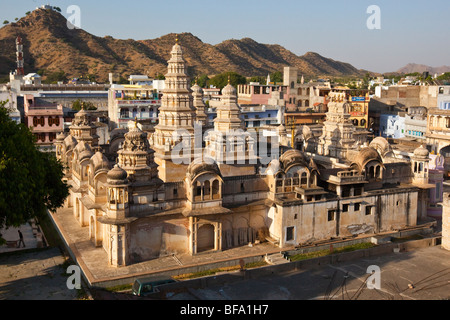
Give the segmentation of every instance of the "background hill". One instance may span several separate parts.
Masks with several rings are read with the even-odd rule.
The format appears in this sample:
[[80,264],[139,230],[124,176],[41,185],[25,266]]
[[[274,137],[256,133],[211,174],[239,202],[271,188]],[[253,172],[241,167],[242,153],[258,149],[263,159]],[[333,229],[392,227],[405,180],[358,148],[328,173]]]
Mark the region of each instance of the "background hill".
[[433,67],[425,65],[419,64],[410,63],[403,67],[398,70],[397,73],[404,74],[416,73],[417,72],[422,73],[426,71],[427,71],[432,75],[437,74],[439,75],[448,72],[450,72],[450,66]]
[[[108,82],[108,73],[113,72],[126,77],[131,74],[147,74],[151,77],[167,73],[167,61],[170,56],[170,51],[175,42],[176,34],[169,34],[152,40],[121,40],[110,37],[98,37],[80,29],[68,29],[66,18],[54,10],[37,9],[25,17],[0,29],[0,76],[7,76],[15,67],[15,39],[19,34],[24,40],[25,73],[45,70],[44,76],[54,72],[64,71],[69,78],[90,74],[95,75],[98,82]],[[233,71],[247,77],[258,76],[265,76],[276,71],[282,71],[285,66],[297,66],[301,75],[318,77],[333,77],[364,76],[368,71],[357,69],[349,64],[323,57],[317,53],[309,52],[302,56],[298,56],[279,45],[262,44],[248,38],[237,40],[228,40],[216,45],[205,44],[197,37],[189,33],[183,33],[178,36],[184,51],[184,56],[188,66],[188,75],[193,76],[204,74],[211,76],[224,72]]]

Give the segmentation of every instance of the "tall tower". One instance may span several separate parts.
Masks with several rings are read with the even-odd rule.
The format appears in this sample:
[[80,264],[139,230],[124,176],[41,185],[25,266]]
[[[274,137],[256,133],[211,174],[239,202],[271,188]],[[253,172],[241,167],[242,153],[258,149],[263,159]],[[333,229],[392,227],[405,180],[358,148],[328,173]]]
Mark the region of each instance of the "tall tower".
[[240,110],[237,101],[237,90],[231,85],[229,81],[227,86],[223,88],[221,101],[217,108],[217,116],[214,122],[214,130],[208,132],[208,136],[205,137],[206,143],[206,154],[217,162],[221,171],[224,176],[245,175],[250,175],[255,174],[255,166],[258,162],[258,158],[256,154],[257,148],[256,143],[257,139],[256,134],[252,136],[249,132],[245,131],[243,122],[240,116]]
[[349,105],[346,99],[341,99],[336,102],[336,98],[332,98],[328,105],[327,119],[324,123],[323,132],[319,139],[318,152],[321,155],[342,159],[347,157],[347,151],[355,145],[356,141],[353,136],[355,128],[350,120]]
[[[155,131],[151,139],[152,147],[155,151],[156,161],[159,166],[159,170],[160,178],[165,181],[177,181],[185,176],[187,167],[193,159],[194,155],[194,125],[196,121],[196,109],[193,104],[193,98],[189,78],[186,72],[186,64],[183,58],[183,52],[177,38],[176,43],[173,47],[171,53],[171,57],[168,61],[168,72],[165,77],[165,87],[161,101],[159,120],[159,124],[155,127]],[[200,149],[201,147],[201,137],[200,139]],[[182,152],[178,151],[182,148]]]
[[16,39],[16,46],[17,64],[16,75],[24,76],[25,75],[24,70],[23,51],[23,44],[22,39],[19,35]]
[[204,131],[207,125],[207,120],[208,116],[205,112],[206,105],[203,101],[203,90],[197,83],[190,89],[194,92],[192,93],[193,97],[193,104],[196,109],[196,115],[198,123],[202,125],[202,128]]

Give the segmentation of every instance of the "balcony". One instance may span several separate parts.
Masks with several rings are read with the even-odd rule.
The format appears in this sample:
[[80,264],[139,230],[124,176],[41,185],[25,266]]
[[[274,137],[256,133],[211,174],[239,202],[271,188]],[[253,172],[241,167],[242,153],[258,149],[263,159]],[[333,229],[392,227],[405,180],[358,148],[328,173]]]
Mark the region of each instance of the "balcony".
[[367,183],[364,176],[360,174],[359,173],[358,171],[354,170],[350,171],[342,171],[337,173],[337,175],[330,175],[328,181],[339,185],[349,184],[362,183]]
[[149,106],[156,106],[161,105],[161,100],[117,100],[117,103],[119,107],[133,107],[144,106],[142,107]]

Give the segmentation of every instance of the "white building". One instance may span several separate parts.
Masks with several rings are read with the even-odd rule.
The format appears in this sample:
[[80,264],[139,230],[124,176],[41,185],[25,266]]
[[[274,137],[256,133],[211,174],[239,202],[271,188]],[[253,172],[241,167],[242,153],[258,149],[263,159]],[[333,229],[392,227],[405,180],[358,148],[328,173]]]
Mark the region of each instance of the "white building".
[[15,91],[13,90],[9,90],[5,87],[1,87],[3,88],[0,88],[0,102],[7,101],[4,107],[11,111],[10,112],[10,118],[17,122],[19,124],[21,121],[21,115],[18,109],[17,108],[17,95]]

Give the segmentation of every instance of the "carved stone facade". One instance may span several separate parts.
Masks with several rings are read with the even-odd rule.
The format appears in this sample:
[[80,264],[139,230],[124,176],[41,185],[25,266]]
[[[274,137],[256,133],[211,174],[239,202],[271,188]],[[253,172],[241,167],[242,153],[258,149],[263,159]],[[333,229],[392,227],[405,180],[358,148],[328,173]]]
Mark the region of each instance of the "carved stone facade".
[[[379,139],[369,146],[356,143],[352,135],[354,130],[345,110],[345,103],[331,102],[330,116],[320,143],[314,142],[323,152],[317,154],[306,148],[298,150],[287,147],[286,130],[279,128],[280,144],[272,142],[280,156],[274,157],[268,165],[263,163],[258,155],[260,142],[259,138],[244,130],[236,98],[236,90],[231,85],[225,86],[214,128],[207,136],[199,158],[196,152],[187,153],[188,163],[176,164],[171,157],[171,151],[182,143],[175,140],[173,134],[178,128],[184,128],[188,134],[188,141],[194,140],[194,126],[201,111],[193,106],[193,95],[200,94],[199,88],[189,89],[181,47],[178,43],[173,47],[161,110],[160,121],[153,135],[148,136],[137,122],[130,122],[125,133],[111,132],[111,144],[98,147],[94,126],[90,123],[87,111],[80,111],[68,135],[58,135],[56,142],[57,156],[68,168],[65,173],[71,188],[66,207],[73,208],[73,216],[81,228],[89,228],[92,244],[107,251],[109,265],[118,267],[173,254],[196,254],[207,251],[218,251],[268,240],[282,248],[334,238],[353,236],[363,233],[376,233],[416,225],[418,220],[418,196],[421,189],[412,183],[418,179],[425,183],[426,175],[421,169],[420,163],[426,163],[424,156],[418,149],[416,162],[394,158],[385,139]],[[230,162],[225,161],[232,150]]]

